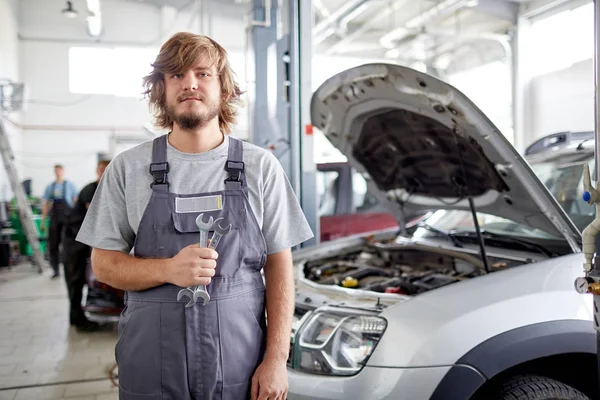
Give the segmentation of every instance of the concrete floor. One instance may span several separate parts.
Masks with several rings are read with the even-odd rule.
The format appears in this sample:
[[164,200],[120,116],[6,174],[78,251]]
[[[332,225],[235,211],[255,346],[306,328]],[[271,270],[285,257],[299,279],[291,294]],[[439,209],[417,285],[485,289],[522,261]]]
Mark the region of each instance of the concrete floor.
[[109,326],[106,331],[90,333],[79,333],[69,325],[68,312],[69,307],[64,278],[51,280],[49,269],[41,275],[28,264],[22,264],[10,269],[0,267],[0,400],[43,400],[58,399],[81,400],[118,400],[118,391],[109,377],[111,368],[115,367],[114,348],[117,339],[116,326]]

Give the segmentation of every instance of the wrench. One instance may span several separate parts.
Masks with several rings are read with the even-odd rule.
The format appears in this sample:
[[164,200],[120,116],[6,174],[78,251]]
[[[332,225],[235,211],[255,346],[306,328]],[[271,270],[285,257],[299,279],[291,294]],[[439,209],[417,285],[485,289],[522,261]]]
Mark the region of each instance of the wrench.
[[[222,217],[216,219],[212,224],[214,231],[214,233],[208,245],[208,247],[214,250],[217,246],[222,236],[228,233],[231,228],[231,223],[225,228],[221,227],[221,222],[223,219]],[[206,285],[202,285],[197,287],[199,288],[201,287],[204,289],[195,291],[193,295],[193,299],[194,303],[196,302],[198,297],[203,297],[204,301],[203,305],[206,305],[209,301],[210,297],[206,291]],[[198,218],[197,221],[198,224]]]
[[[197,285],[199,286],[186,288],[179,291],[177,299],[178,301],[185,296],[191,298],[185,307],[189,307],[194,306],[199,296],[203,298],[203,304],[206,305],[209,301],[210,297],[208,294],[204,285]],[[212,216],[210,217],[208,222],[204,222],[203,219],[204,214],[200,213],[196,220],[196,223],[199,229],[200,236],[199,241],[200,247],[207,247],[208,238],[208,234],[214,222]]]
[[[199,229],[200,235],[199,243],[201,248],[208,247],[208,235],[210,230],[213,226],[214,222],[212,216],[210,217],[208,222],[203,222],[203,214],[201,214],[196,218],[196,223]],[[198,297],[202,297],[203,301],[203,305],[205,305],[210,301],[210,297],[206,290],[206,285],[197,285],[193,291],[193,303],[196,304]]]
[[214,228],[214,233],[209,244],[208,243],[208,247],[214,250],[217,246],[222,236],[228,233],[231,229],[231,224],[224,228],[221,224],[221,221],[224,219],[221,217],[214,221],[213,230]]

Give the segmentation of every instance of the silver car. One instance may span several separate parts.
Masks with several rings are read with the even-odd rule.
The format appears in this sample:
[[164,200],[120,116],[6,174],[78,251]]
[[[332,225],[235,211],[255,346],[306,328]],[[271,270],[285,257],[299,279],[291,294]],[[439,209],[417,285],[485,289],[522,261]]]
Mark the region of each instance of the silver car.
[[[581,199],[583,163],[593,163],[593,142],[572,148],[548,142],[551,151],[537,152],[534,145],[526,162],[491,122],[468,98],[451,86],[428,75],[398,65],[370,64],[350,69],[329,79],[314,94],[311,105],[311,120],[366,178],[371,192],[402,222],[405,214],[434,211],[414,232],[381,232],[337,240],[295,252],[296,284],[296,312],[288,367],[290,400],[319,399],[486,399],[597,399],[596,335],[593,325],[592,296],[577,294],[573,281],[584,273],[581,231],[594,217],[594,209]],[[585,154],[562,163],[559,153]]]

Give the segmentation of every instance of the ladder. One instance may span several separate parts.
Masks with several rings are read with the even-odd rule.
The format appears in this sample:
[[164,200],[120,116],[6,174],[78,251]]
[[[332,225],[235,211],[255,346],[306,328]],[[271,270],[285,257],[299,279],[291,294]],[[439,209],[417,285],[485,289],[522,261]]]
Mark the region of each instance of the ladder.
[[0,152],[2,156],[2,160],[7,174],[10,181],[11,187],[16,199],[18,214],[27,239],[32,249],[34,267],[36,267],[39,274],[41,274],[45,265],[45,260],[42,252],[36,227],[33,221],[33,214],[28,200],[23,187],[18,176],[14,163],[14,157],[6,129],[4,123],[4,117],[0,115]]

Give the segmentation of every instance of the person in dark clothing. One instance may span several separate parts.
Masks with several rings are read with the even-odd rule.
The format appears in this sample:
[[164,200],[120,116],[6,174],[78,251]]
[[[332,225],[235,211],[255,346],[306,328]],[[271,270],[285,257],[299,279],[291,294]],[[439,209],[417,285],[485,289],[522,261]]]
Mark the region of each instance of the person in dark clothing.
[[106,159],[98,162],[96,170],[97,176],[97,180],[87,185],[82,189],[65,225],[63,241],[64,261],[64,272],[70,303],[70,324],[75,326],[79,331],[94,331],[98,329],[98,324],[87,319],[82,308],[82,296],[83,288],[86,282],[86,273],[87,261],[91,254],[91,248],[88,246],[75,240],[105,169],[109,163]]
[[50,223],[48,235],[48,243],[50,260],[50,264],[53,270],[52,280],[59,277],[60,252],[60,246],[65,223],[72,208],[76,200],[77,191],[75,185],[71,182],[64,179],[64,169],[62,165],[58,164],[54,166],[56,180],[46,187],[43,198],[45,200],[43,205],[41,225],[41,230],[44,231],[46,227],[46,218],[50,215]]

